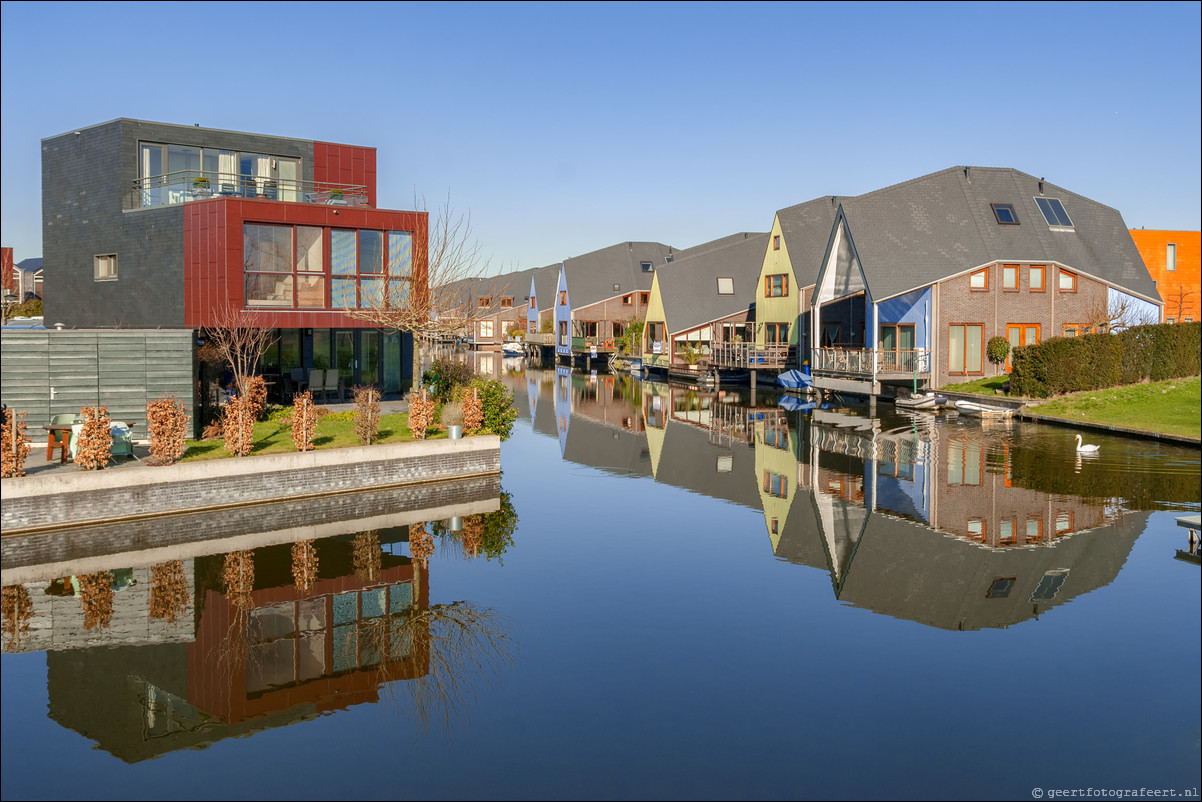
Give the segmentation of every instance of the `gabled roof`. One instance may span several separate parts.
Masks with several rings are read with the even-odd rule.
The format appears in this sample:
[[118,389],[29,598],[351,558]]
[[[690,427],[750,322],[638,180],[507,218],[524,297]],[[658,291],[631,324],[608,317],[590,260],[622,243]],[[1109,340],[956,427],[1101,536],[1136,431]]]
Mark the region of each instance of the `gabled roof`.
[[555,293],[558,282],[561,265],[558,263],[534,269],[533,278],[537,308],[539,312],[551,309],[555,304]]
[[[922,287],[974,267],[998,261],[1053,262],[1081,271],[1148,298],[1160,298],[1119,211],[1012,168],[956,167],[840,201],[873,298],[879,300]],[[1060,199],[1073,224],[1072,229],[1054,230],[1044,219],[1035,198]],[[999,225],[990,204],[1012,204],[1019,225]]]
[[839,204],[846,196],[825,196],[777,211],[777,215],[798,288],[808,287],[816,283]]
[[[767,233],[743,233],[736,234],[678,253],[673,262],[657,268],[661,300],[669,333],[685,331],[748,309],[754,303],[767,240]],[[732,278],[734,295],[719,295],[717,286],[719,277]]]
[[[651,262],[653,270],[661,268],[672,249],[668,246],[655,242],[625,242],[565,260],[562,266],[566,275],[570,301],[574,310],[635,291],[650,291],[655,272],[641,270],[641,262]],[[620,287],[614,291],[615,283]]]
[[35,272],[41,270],[43,266],[43,257],[32,257],[19,261],[14,267],[25,272]]

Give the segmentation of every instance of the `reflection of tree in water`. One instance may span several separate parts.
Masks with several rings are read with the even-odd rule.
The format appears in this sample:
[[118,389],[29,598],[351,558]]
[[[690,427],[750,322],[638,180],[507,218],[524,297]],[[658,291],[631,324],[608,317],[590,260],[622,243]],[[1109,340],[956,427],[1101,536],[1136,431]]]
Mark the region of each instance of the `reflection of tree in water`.
[[378,531],[371,530],[356,534],[353,539],[352,546],[352,556],[355,573],[361,579],[366,582],[375,581],[380,572],[382,559]]
[[114,594],[112,573],[108,571],[76,576],[84,614],[84,628],[89,631],[96,628],[105,629],[110,628],[113,610],[113,598]]
[[295,587],[299,591],[303,592],[308,590],[316,580],[318,569],[318,559],[313,539],[295,542],[291,548],[291,564]]
[[434,555],[434,543],[433,536],[424,523],[422,524],[411,524],[409,528],[409,536],[410,552],[412,559],[423,567],[427,566],[429,559]]
[[[498,510],[490,513],[465,516],[462,520],[462,530],[453,532],[443,522],[432,522],[431,527],[446,553],[453,553],[458,550],[468,559],[482,556],[489,560],[496,559],[503,564],[503,555],[513,543],[518,521],[518,517],[509,493],[501,492],[499,497],[500,505]],[[459,548],[449,548],[452,544]]]
[[391,617],[390,621],[376,620],[362,625],[359,636],[364,642],[386,652],[389,644],[381,642],[386,638],[407,640],[410,657],[418,665],[429,666],[425,674],[401,681],[391,681],[399,678],[388,676],[389,666],[383,666],[384,680],[389,694],[423,732],[433,724],[450,725],[452,718],[466,720],[479,690],[496,681],[502,668],[513,663],[514,644],[507,631],[508,621],[493,609],[480,607],[469,601],[420,607],[415,605]]
[[254,587],[255,570],[253,556],[253,549],[226,553],[224,560],[223,575],[225,594],[233,606],[237,609],[243,611],[249,610],[252,605],[251,595]]
[[151,582],[149,606],[149,615],[153,618],[166,620],[170,624],[174,624],[185,615],[190,601],[188,585],[181,560],[171,560],[151,566]]
[[3,634],[8,637],[8,648],[13,649],[18,647],[20,637],[29,631],[29,622],[33,615],[33,607],[32,600],[26,588],[22,585],[3,586],[0,592],[0,611],[2,615]]

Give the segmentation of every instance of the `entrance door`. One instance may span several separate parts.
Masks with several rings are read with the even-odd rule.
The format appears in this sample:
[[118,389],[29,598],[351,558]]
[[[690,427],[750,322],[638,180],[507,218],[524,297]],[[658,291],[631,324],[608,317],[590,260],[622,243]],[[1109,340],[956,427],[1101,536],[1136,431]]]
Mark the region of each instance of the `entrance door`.
[[[334,332],[334,358],[332,367],[338,370],[339,376],[348,392],[355,386],[371,384],[379,384],[380,376],[379,370],[381,347],[381,339],[380,332],[375,330],[339,330]],[[394,379],[399,389],[399,376]]]
[[[1018,346],[1039,344],[1040,338],[1040,328],[1038,324],[1007,324],[1007,338],[1010,344],[1011,351]],[[1011,365],[1009,356],[1007,356],[1006,371],[1011,372]]]
[[333,334],[335,339],[334,348],[334,362],[332,367],[337,370],[344,387],[348,389],[356,385],[356,374],[357,370],[355,348],[355,331],[337,331]]

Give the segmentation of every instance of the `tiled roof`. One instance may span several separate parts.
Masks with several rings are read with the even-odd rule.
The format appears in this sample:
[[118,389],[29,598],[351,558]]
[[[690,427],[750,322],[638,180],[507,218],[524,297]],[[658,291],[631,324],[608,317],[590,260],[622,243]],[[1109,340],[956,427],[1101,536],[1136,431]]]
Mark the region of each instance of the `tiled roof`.
[[815,284],[838,209],[843,196],[825,196],[807,202],[779,210],[777,214],[798,289]]
[[624,242],[586,254],[565,260],[563,264],[571,305],[576,309],[635,291],[650,291],[655,272],[641,270],[641,262],[650,262],[654,269],[660,269],[672,248],[657,242]]
[[[755,301],[758,279],[767,245],[767,234],[742,232],[678,253],[673,262],[658,268],[658,280],[669,333],[685,331],[748,309]],[[734,295],[718,295],[718,277],[733,279]]]
[[[841,201],[850,232],[874,299],[879,300],[922,287],[977,266],[998,261],[1023,262],[1055,262],[1086,273],[1148,298],[1160,298],[1119,211],[1030,175],[1008,168],[954,167]],[[1073,222],[1072,228],[1056,230],[1049,226],[1035,201],[1036,197],[1059,199]],[[1019,225],[999,225],[990,204],[1013,204]]]

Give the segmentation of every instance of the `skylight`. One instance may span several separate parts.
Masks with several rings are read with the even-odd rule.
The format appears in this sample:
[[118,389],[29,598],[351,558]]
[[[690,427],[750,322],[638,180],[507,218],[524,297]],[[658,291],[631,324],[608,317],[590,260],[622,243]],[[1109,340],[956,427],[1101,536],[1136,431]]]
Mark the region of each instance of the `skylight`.
[[1072,222],[1059,199],[1051,198],[1034,198],[1046,221],[1050,226],[1067,227],[1072,228],[1074,224]]
[[734,282],[732,277],[717,277],[717,290],[719,295],[734,295]]
[[1019,223],[1013,205],[1008,203],[1003,204],[995,203],[991,205],[997,222],[1002,225],[1018,225]]

